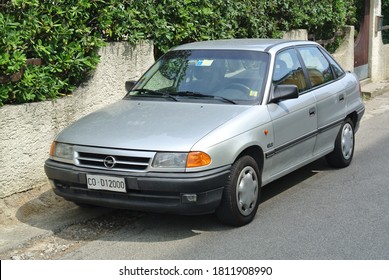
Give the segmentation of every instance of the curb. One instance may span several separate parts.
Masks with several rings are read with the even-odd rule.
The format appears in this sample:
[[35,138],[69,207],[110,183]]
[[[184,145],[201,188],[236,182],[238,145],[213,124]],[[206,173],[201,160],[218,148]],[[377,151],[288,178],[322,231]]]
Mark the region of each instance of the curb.
[[365,97],[369,99],[384,94],[384,93],[389,91],[389,81],[385,81],[374,83],[363,83],[363,81],[361,81],[361,87],[362,95]]

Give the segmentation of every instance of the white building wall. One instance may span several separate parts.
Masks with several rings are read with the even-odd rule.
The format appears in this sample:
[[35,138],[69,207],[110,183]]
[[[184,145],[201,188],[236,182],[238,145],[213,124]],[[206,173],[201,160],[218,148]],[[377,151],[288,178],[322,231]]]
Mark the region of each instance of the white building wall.
[[382,31],[377,31],[377,16],[382,16],[381,9],[381,0],[371,0],[371,13],[370,18],[371,22],[370,39],[370,51],[369,60],[370,74],[370,78],[372,82],[378,82],[389,79],[389,46],[383,44],[382,37]]

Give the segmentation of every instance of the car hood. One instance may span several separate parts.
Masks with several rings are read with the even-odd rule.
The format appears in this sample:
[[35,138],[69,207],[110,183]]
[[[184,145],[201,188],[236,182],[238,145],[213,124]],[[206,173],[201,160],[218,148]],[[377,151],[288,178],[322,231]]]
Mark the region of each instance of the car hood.
[[144,101],[122,100],[88,115],[79,120],[61,132],[57,137],[56,141],[80,145],[113,148],[156,151],[190,151],[193,145],[206,135],[224,123],[251,107],[250,106],[215,104],[183,103],[160,101]]

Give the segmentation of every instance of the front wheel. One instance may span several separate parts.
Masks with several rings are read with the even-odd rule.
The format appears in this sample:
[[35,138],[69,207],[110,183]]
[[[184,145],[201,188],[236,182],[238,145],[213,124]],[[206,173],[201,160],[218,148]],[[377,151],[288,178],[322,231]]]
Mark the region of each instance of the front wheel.
[[242,226],[251,222],[256,214],[259,202],[261,187],[261,178],[257,162],[250,156],[247,155],[240,158],[233,164],[229,178],[224,190],[221,203],[216,212],[217,217],[223,222],[235,226]]
[[332,152],[326,156],[327,161],[330,165],[334,167],[339,168],[347,167],[351,162],[353,157],[355,144],[355,136],[354,127],[353,123],[349,117],[344,121],[335,141],[335,146],[333,152]]

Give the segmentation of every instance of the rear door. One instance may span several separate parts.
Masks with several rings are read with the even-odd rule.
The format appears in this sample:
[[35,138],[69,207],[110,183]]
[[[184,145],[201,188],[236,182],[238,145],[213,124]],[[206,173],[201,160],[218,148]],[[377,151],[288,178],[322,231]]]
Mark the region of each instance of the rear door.
[[314,96],[316,100],[318,133],[317,139],[314,150],[314,155],[326,153],[332,150],[338,132],[345,117],[346,108],[345,107],[347,95],[345,89],[347,87],[340,78],[346,74],[329,55],[324,51],[315,46],[306,46],[297,48],[306,67]]

